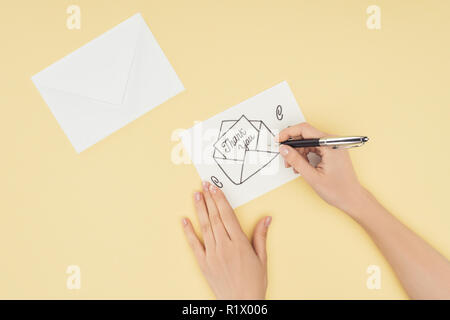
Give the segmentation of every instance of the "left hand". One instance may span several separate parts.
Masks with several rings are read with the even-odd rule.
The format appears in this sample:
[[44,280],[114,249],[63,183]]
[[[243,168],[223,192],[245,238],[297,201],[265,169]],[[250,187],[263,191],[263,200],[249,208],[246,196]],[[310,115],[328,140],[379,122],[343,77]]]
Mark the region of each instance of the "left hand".
[[260,220],[254,229],[252,244],[242,230],[234,212],[221,190],[208,182],[203,182],[203,192],[195,192],[194,197],[195,205],[199,220],[204,241],[204,245],[198,238],[189,219],[183,218],[184,231],[202,271],[215,295],[219,299],[265,299],[267,285],[267,269],[266,238],[268,227],[271,221],[271,217],[266,217]]

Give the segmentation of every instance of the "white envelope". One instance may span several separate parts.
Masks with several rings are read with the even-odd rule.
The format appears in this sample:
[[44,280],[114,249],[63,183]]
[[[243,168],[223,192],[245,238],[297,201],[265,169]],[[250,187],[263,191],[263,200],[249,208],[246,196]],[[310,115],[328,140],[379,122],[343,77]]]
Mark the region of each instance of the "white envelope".
[[58,122],[77,152],[81,152],[165,101],[184,90],[184,87],[140,14],[135,15],[33,76],[32,80]]
[[[275,136],[263,121],[259,120],[247,120],[253,125],[257,132],[257,136],[255,142],[249,147],[245,149],[243,157],[241,158],[236,154],[231,157],[228,157],[215,148],[213,156],[214,160],[229,180],[235,185],[239,185],[246,181],[268,165],[271,161],[275,159],[279,153],[276,145]],[[221,124],[218,140],[226,134],[239,120],[224,120]],[[241,118],[247,118],[243,114]]]

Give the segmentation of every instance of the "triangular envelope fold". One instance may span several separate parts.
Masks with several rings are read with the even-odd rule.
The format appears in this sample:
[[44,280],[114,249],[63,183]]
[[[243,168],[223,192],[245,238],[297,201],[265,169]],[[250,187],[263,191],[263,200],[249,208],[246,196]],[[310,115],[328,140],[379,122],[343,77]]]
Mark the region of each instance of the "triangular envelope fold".
[[108,103],[118,105],[122,103],[125,94],[130,71],[135,54],[139,33],[145,23],[139,13],[130,18],[53,64],[33,77],[37,85],[46,87]]
[[275,159],[279,152],[273,152],[254,150],[252,151],[247,151],[245,156],[242,170],[241,183],[245,181],[252,176],[258,172],[270,163],[274,159]]
[[241,177],[243,161],[234,160],[230,159],[223,159],[215,157],[214,159],[218,165],[222,170],[227,177],[235,184],[240,184],[241,182]]

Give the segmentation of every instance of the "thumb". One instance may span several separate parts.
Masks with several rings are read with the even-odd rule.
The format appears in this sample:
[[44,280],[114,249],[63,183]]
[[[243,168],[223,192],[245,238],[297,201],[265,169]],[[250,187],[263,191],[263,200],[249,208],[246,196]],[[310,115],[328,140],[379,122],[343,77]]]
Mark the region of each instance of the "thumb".
[[269,215],[259,221],[256,226],[253,235],[253,247],[257,255],[263,264],[265,265],[267,261],[266,246],[267,231],[272,219]]
[[286,162],[302,175],[309,183],[313,182],[317,175],[315,168],[310,164],[308,160],[300,154],[293,148],[287,145],[281,145],[280,148],[280,153]]

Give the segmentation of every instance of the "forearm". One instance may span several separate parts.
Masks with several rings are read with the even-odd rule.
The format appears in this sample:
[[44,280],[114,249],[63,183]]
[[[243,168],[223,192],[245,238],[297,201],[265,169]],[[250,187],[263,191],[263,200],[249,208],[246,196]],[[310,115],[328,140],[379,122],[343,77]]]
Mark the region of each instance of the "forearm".
[[413,299],[450,299],[450,265],[449,261],[403,224],[392,215],[366,190],[363,189],[359,191],[358,199],[348,212],[368,233],[393,268],[409,297]]
[[[450,299],[450,263],[436,251],[383,208],[369,192],[360,186],[349,155],[345,149],[319,148],[314,148],[310,150],[297,150],[286,145],[280,145],[280,152],[287,166],[292,166],[314,189],[326,202],[346,212],[362,226],[369,234],[393,268],[409,296],[415,299]],[[313,138],[318,138],[330,136],[306,123],[302,123],[285,129],[279,133],[278,140],[282,142],[294,137]],[[309,162],[307,156],[310,151],[320,156],[320,163],[313,167]]]

